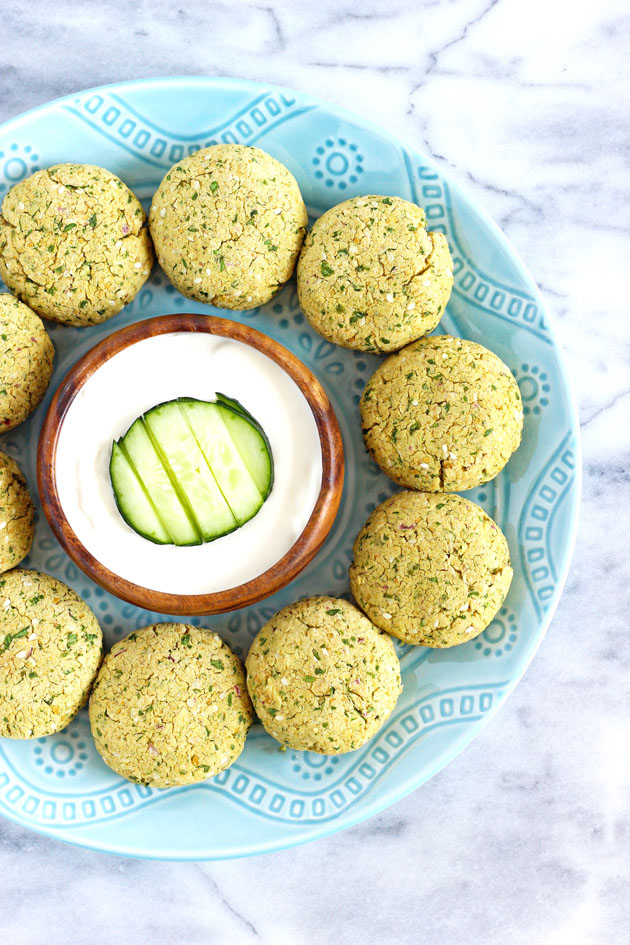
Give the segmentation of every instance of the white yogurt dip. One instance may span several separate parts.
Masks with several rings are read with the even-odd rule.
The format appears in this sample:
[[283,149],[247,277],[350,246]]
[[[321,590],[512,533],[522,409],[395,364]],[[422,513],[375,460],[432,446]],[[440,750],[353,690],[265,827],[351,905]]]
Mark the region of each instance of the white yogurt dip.
[[[86,549],[107,568],[127,580],[150,589],[182,595],[209,593],[231,588],[252,579],[274,565],[295,543],[313,511],[321,486],[322,466],[319,436],[309,404],[289,375],[267,356],[241,342],[201,332],[181,332],[154,337],[133,344],[105,362],[84,385],[69,407],[60,431],[56,460],[56,477],[60,501],[70,525]],[[108,471],[112,442],[124,434],[133,421],[156,404],[183,396],[212,401],[217,391],[240,401],[261,424],[269,440],[274,462],[274,488],[256,516],[236,531],[204,545],[188,547],[155,544],[135,533],[124,521],[116,506]]]

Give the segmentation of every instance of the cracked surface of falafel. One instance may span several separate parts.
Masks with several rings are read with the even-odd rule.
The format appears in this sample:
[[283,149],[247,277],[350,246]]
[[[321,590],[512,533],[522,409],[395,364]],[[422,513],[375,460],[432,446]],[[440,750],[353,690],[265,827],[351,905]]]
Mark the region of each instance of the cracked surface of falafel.
[[41,320],[30,308],[8,293],[0,293],[0,432],[6,432],[25,420],[41,401],[47,389],[53,370],[54,348]]
[[17,463],[5,453],[0,452],[0,573],[15,567],[25,558],[31,548],[34,532],[34,508],[25,479]]
[[423,491],[451,492],[470,489],[490,480],[500,472],[520,444],[523,421],[523,409],[519,388],[509,369],[495,354],[476,343],[444,335],[420,339],[384,361],[367,383],[360,406],[364,439],[368,450],[385,473],[402,486]]
[[394,351],[431,331],[438,323],[449,299],[453,282],[451,257],[446,239],[442,233],[427,231],[424,211],[417,205],[397,197],[369,196],[352,198],[333,207],[317,219],[305,240],[297,268],[299,303],[313,328],[329,341],[347,347],[365,351]]
[[101,323],[116,314],[134,298],[150,274],[153,262],[153,252],[144,210],[135,195],[116,175],[99,166],[82,164],[59,164],[38,172],[13,186],[4,198],[0,220],[0,275],[12,292],[41,316],[54,321],[79,327]]
[[253,716],[241,662],[216,633],[206,629],[177,623],[164,623],[149,626],[130,634],[115,644],[105,658],[93,688],[89,706],[90,723],[97,749],[107,764],[128,780],[161,788],[198,782],[220,772],[230,765],[241,753]]
[[261,149],[235,144],[220,144],[203,149],[181,160],[168,171],[154,195],[149,218],[150,227],[159,263],[175,287],[187,297],[227,309],[249,309],[266,303],[291,276],[306,230],[307,214],[297,182],[285,166]]
[[0,735],[13,738],[26,739],[52,734],[69,724],[86,700],[102,657],[102,633],[96,618],[86,603],[69,587],[45,573],[15,568],[0,576]]
[[393,710],[401,690],[400,666],[391,638],[380,630],[354,606],[343,600],[327,597],[313,597],[292,604],[279,611],[261,630],[252,644],[246,662],[248,686],[255,709],[266,731],[280,742],[296,750],[307,750],[324,754],[337,754],[358,748],[377,733]]
[[352,592],[359,605],[376,625],[408,643],[442,648],[464,643],[480,634],[493,619],[506,597],[512,578],[507,541],[499,528],[480,506],[457,495],[406,491],[396,494],[375,509],[358,535],[353,548],[354,560],[350,568],[350,581]]

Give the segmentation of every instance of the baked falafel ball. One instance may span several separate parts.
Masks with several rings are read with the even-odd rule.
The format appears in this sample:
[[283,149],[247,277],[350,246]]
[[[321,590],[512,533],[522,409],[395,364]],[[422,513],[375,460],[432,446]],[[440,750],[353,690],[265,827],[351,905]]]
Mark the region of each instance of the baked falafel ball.
[[438,324],[450,296],[453,282],[452,262],[446,238],[443,234],[426,230],[426,217],[421,207],[400,198],[371,195],[352,198],[333,207],[318,218],[304,241],[297,268],[298,294],[301,308],[314,329],[330,342],[357,350],[391,352],[428,333]]
[[500,529],[480,506],[457,495],[406,491],[395,494],[372,512],[354,543],[354,561],[350,568],[350,585],[356,601],[375,624],[407,643],[440,648],[449,647],[472,640],[489,625],[504,601],[512,579],[508,545]]
[[[5,453],[0,452],[0,573],[15,567],[28,555],[32,544],[34,532],[34,508],[25,479],[17,463]],[[0,616],[0,627],[3,620]]]
[[149,217],[150,227],[159,263],[174,286],[187,297],[226,309],[250,309],[266,303],[292,275],[306,229],[307,214],[297,181],[285,166],[259,148],[234,144],[220,144],[197,151],[176,164],[166,174],[154,196]]
[[523,422],[523,409],[519,387],[508,367],[492,352],[473,342],[444,335],[420,339],[384,361],[367,383],[360,405],[363,433],[367,449],[385,473],[402,486],[423,491],[450,492],[470,489],[496,477],[520,444]]
[[25,420],[40,403],[47,389],[53,370],[54,348],[41,320],[30,308],[8,293],[0,293],[0,433],[10,430]]
[[216,633],[206,629],[175,623],[161,623],[133,632],[115,644],[105,658],[93,688],[89,706],[90,724],[98,751],[111,768],[129,780],[159,788],[190,784],[207,779],[228,767],[242,751],[253,716],[241,662]]
[[296,750],[307,750],[324,754],[337,754],[357,749],[377,733],[393,710],[401,690],[400,666],[391,638],[379,630],[357,608],[343,600],[327,597],[314,597],[299,601],[282,609],[262,628],[251,646],[246,662],[248,688],[255,709],[266,731],[275,739]]
[[49,735],[66,727],[85,703],[99,666],[102,654],[102,633],[96,618],[86,603],[70,588],[60,581],[44,573],[14,568],[0,576],[0,735],[11,738],[26,739]]
[[115,315],[134,298],[150,274],[153,262],[153,252],[144,210],[135,195],[116,175],[101,167],[85,164],[60,164],[40,171],[13,186],[5,196],[0,217],[0,275],[13,293],[41,316],[60,323],[81,327],[100,323]]

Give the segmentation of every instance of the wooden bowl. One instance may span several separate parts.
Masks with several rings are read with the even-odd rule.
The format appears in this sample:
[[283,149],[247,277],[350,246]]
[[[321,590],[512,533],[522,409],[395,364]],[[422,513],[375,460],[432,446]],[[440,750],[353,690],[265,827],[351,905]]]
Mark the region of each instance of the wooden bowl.
[[[235,610],[261,601],[286,585],[301,572],[321,547],[333,524],[341,498],[344,475],[344,459],[342,439],[334,411],[322,386],[303,363],[280,344],[259,331],[231,320],[213,316],[183,313],[161,316],[142,321],[116,331],[94,347],[71,368],[56,391],[43,422],[38,447],[38,486],[44,512],[57,539],[75,563],[100,586],[116,596],[147,610],[173,615],[207,615]],[[69,407],[86,381],[110,358],[129,346],[145,339],[167,333],[188,331],[207,333],[231,338],[249,345],[273,360],[292,378],[309,404],[318,430],[321,447],[322,469],[321,488],[313,511],[301,535],[285,555],[270,568],[246,583],[220,591],[206,594],[182,595],[152,590],[130,582],[103,565],[83,545],[68,522],[59,498],[56,479],[56,454],[60,431]]]

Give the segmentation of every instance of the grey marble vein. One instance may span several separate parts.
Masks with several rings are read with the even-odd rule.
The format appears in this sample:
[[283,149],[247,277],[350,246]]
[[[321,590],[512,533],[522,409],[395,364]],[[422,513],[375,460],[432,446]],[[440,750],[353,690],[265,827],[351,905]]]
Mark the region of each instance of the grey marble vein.
[[576,392],[583,426],[584,500],[574,561],[558,612],[535,660],[499,716],[452,764],[415,793],[370,821],[310,846],[248,860],[190,864],[131,861],[69,847],[0,821],[0,942],[15,945],[86,945],[250,943],[269,945],[472,945],[625,945],[630,939],[630,559],[627,540],[630,508],[630,323],[628,316],[630,97],[629,81],[630,17],[626,0],[576,4],[563,0],[363,0],[322,0],[307,5],[289,0],[265,3],[72,0],[4,0],[0,10],[0,121],[73,90],[120,79],[165,74],[233,75],[290,85],[359,112],[430,153],[484,204],[517,247],[554,313]]

